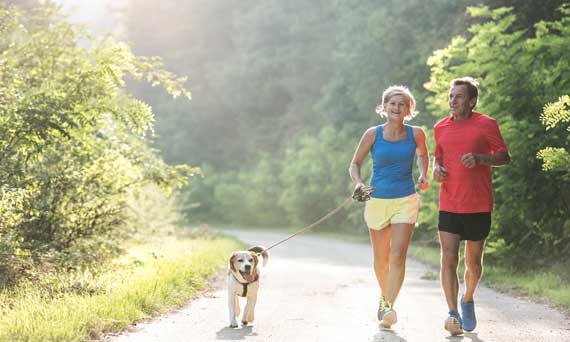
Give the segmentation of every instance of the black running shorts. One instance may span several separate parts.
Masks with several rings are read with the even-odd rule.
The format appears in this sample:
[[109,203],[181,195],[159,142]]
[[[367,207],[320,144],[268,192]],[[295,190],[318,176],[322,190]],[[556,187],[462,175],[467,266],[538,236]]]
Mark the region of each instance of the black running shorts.
[[491,223],[491,212],[471,213],[453,213],[445,211],[439,211],[439,223],[438,225],[439,231],[443,231],[460,235],[461,240],[469,240],[474,241],[485,240],[489,234]]

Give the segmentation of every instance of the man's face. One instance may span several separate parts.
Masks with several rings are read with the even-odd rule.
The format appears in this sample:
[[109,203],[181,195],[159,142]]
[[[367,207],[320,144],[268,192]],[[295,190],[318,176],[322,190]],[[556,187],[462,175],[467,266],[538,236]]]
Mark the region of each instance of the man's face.
[[450,110],[453,115],[457,115],[461,116],[465,115],[471,111],[474,106],[476,102],[476,98],[470,100],[467,90],[467,85],[455,85],[450,88],[449,95],[449,102]]

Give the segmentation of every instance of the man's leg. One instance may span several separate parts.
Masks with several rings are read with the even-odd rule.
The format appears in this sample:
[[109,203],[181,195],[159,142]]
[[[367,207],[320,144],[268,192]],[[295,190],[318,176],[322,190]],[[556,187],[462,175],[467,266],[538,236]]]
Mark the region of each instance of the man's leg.
[[441,284],[448,306],[449,310],[457,310],[457,300],[459,288],[459,281],[457,273],[457,269],[459,257],[460,235],[443,231],[439,231],[441,251],[441,272],[440,274]]
[[460,235],[439,230],[439,233],[441,249],[441,284],[445,295],[449,310],[449,315],[445,321],[444,327],[452,335],[458,335],[463,333],[461,318],[457,309],[457,299],[459,288],[459,281],[457,273],[457,270],[459,255]]
[[415,226],[414,224],[392,224],[390,255],[389,256],[389,267],[386,296],[386,300],[393,306],[401,288],[403,283],[405,274],[407,253],[410,242]]
[[476,327],[477,323],[475,311],[475,304],[473,300],[474,293],[477,287],[483,271],[482,261],[484,252],[485,240],[473,241],[467,240],[465,246],[465,264],[466,268],[464,276],[465,278],[465,292],[461,300],[461,312],[464,330],[469,331],[473,331]]
[[465,283],[465,292],[463,298],[465,302],[473,301],[473,297],[481,277],[483,270],[483,257],[485,244],[485,240],[473,241],[466,240],[465,245],[465,271],[464,275]]

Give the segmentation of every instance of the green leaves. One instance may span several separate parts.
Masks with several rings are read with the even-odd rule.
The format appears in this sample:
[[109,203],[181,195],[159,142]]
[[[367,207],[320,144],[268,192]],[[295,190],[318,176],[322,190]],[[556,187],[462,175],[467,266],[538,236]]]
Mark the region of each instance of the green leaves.
[[[431,71],[430,81],[424,85],[434,94],[427,98],[430,108],[441,113],[447,113],[447,98],[448,83],[452,78],[470,75],[480,80],[480,95],[476,110],[488,114],[500,123],[502,133],[513,159],[511,165],[496,170],[494,177],[495,199],[494,230],[489,244],[496,250],[495,256],[507,257],[506,248],[521,261],[532,259],[534,263],[542,256],[562,255],[570,246],[570,239],[561,231],[568,221],[566,213],[570,211],[570,177],[568,177],[570,140],[567,129],[561,129],[560,122],[568,123],[568,95],[570,91],[570,81],[564,76],[570,74],[570,64],[566,57],[570,52],[569,6],[563,6],[561,11],[563,15],[559,20],[538,22],[535,27],[536,35],[530,30],[515,30],[516,19],[511,8],[490,9],[486,7],[469,8],[468,13],[482,20],[469,28],[470,37],[456,37],[448,47],[435,52],[428,61]],[[539,122],[539,116],[549,131],[545,134]],[[557,188],[556,193],[543,190]],[[559,170],[545,174],[543,170]]]
[[563,148],[558,148],[548,147],[541,150],[537,153],[537,157],[543,160],[543,170],[547,171],[556,170],[564,171],[568,171],[570,164],[570,153]]
[[[0,251],[26,251],[27,256],[66,255],[73,250],[85,250],[85,257],[112,252],[124,224],[124,209],[128,192],[140,188],[146,183],[157,183],[167,192],[187,184],[189,175],[202,172],[186,165],[168,166],[160,157],[158,152],[148,147],[148,139],[153,136],[154,117],[150,106],[125,92],[125,79],[129,74],[163,87],[173,96],[191,96],[184,86],[185,79],[163,69],[159,58],[143,58],[133,55],[128,46],[106,37],[96,40],[61,19],[57,11],[46,6],[34,14],[23,15],[12,10],[0,10],[0,52],[0,183]],[[78,46],[81,40],[92,42],[88,48]]]
[[[565,180],[570,183],[570,155],[569,150],[562,148],[547,147],[542,149],[537,153],[537,157],[543,161],[543,170],[548,171],[562,171],[565,175]],[[546,130],[553,129],[561,123],[570,123],[570,96],[566,95],[560,97],[555,103],[549,103],[544,106],[544,110],[540,117],[542,124],[546,126]],[[565,130],[570,131],[570,125],[568,125]],[[570,134],[566,139],[570,141]]]
[[[544,110],[540,117],[541,122],[545,125],[547,130],[553,128],[562,122],[566,123],[570,123],[570,96],[566,95],[559,97],[558,101],[553,103],[549,103],[544,106]],[[570,130],[570,126],[566,129]]]

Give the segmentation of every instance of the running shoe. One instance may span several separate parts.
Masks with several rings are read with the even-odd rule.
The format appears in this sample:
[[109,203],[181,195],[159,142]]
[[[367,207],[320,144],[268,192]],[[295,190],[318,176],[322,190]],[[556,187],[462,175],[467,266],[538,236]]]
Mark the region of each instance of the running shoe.
[[380,321],[382,320],[383,312],[385,305],[385,300],[384,296],[381,296],[379,303],[379,306],[377,314],[378,320]]
[[457,311],[456,310],[452,310],[450,311],[449,312],[449,316],[445,321],[444,327],[452,336],[463,334],[462,323],[461,318]]
[[474,301],[469,301],[468,303],[464,303],[462,295],[460,302],[461,306],[462,326],[465,331],[471,332],[476,328],[477,322],[475,314],[475,308]]
[[383,328],[389,328],[394,324],[397,322],[397,315],[396,313],[388,303],[386,303],[383,310],[381,315],[382,317],[380,324]]

